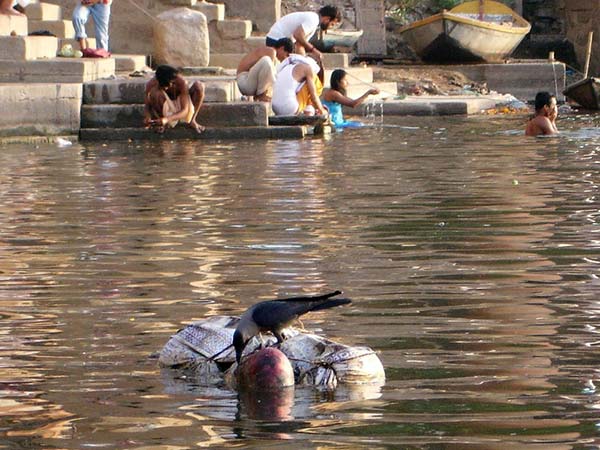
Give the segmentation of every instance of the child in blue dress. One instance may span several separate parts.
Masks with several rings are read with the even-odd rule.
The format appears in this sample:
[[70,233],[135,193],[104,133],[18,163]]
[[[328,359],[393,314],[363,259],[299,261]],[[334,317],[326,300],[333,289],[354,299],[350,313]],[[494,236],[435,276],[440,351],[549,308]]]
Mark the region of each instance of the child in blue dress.
[[332,72],[330,82],[330,88],[325,90],[322,95],[322,104],[327,107],[332,121],[337,128],[358,127],[362,126],[362,122],[344,120],[342,110],[342,106],[355,107],[363,103],[369,95],[377,95],[380,91],[376,88],[371,88],[361,96],[355,99],[349,98],[346,94],[346,89],[348,85],[347,72],[342,69],[337,69]]

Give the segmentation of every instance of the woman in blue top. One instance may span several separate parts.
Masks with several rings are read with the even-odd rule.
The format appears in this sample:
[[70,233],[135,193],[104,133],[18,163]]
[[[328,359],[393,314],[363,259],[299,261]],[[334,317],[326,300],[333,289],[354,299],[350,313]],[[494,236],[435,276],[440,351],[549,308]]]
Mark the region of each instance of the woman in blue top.
[[362,126],[362,122],[352,121],[345,121],[342,112],[342,106],[355,107],[363,103],[369,95],[374,95],[379,94],[380,90],[376,88],[372,88],[356,99],[349,98],[346,94],[346,90],[348,85],[347,72],[342,69],[337,69],[332,72],[330,82],[330,88],[325,90],[322,95],[322,104],[328,108],[331,119],[335,126],[339,128],[352,127],[358,127]]

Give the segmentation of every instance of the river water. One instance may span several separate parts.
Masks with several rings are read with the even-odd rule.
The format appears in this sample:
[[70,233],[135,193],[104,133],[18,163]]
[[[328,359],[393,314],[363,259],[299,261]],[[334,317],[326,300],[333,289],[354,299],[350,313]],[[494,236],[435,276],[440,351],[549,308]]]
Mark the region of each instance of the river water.
[[[384,127],[347,130],[324,139],[295,141],[118,143],[58,145],[8,145],[0,146],[0,448],[87,448],[160,449],[211,448],[361,449],[432,448],[457,449],[541,449],[600,448],[600,302],[599,119],[593,116],[560,117],[561,137],[544,139],[523,137],[524,117],[424,118],[386,118]],[[236,393],[219,386],[202,386],[189,377],[161,373],[154,356],[180,326],[211,315],[238,314],[255,302],[282,296],[337,290],[354,300],[352,305],[306,316],[304,327],[349,345],[367,345],[378,352],[388,376],[384,386],[341,387],[331,394],[301,387],[280,402],[278,414],[248,406]]]

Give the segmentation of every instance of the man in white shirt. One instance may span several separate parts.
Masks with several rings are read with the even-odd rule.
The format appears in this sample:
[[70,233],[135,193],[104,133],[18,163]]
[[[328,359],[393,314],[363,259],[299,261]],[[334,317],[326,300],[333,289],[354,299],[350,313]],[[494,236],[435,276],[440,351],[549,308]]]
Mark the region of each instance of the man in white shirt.
[[325,31],[341,21],[341,13],[337,7],[328,5],[321,8],[318,13],[312,12],[295,12],[287,15],[278,20],[271,28],[267,34],[266,41],[267,46],[273,47],[278,40],[282,38],[290,38],[296,42],[296,51],[301,54],[307,53],[311,53],[316,59],[320,60],[321,54],[309,41],[318,28]]

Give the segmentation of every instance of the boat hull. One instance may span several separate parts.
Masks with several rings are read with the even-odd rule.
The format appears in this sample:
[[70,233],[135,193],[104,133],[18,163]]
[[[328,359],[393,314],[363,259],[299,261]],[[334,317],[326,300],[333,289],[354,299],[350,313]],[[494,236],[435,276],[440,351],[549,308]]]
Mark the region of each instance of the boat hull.
[[589,77],[568,86],[563,93],[568,98],[576,102],[585,109],[596,110],[600,109],[600,78]]
[[[477,20],[476,15],[462,12],[455,14],[455,10],[448,12],[444,12],[416,22],[400,29],[400,34],[423,60],[435,62],[498,62],[508,58],[530,30],[530,25],[523,19],[510,10],[494,16],[510,18],[506,23]],[[491,4],[496,2],[487,2]]]

